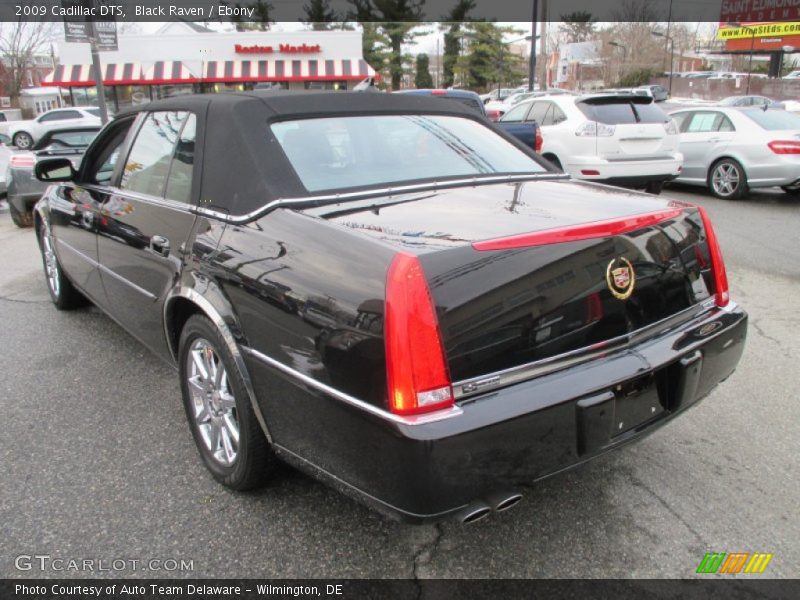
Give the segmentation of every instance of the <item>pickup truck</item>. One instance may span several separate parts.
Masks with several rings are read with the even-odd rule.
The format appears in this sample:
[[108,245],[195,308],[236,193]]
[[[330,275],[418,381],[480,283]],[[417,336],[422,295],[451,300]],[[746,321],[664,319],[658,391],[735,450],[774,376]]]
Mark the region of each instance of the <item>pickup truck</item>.
[[[405,90],[394,93],[408,95],[437,97],[453,100],[467,106],[485,117],[489,117],[480,96],[474,92],[466,90],[436,89],[415,89],[413,90]],[[542,139],[539,126],[535,122],[515,123],[507,123],[493,122],[496,127],[515,137],[539,153],[542,145]]]
[[541,151],[543,140],[540,127],[534,120],[527,122],[500,122],[494,123],[495,127],[515,137],[530,147],[532,147],[537,153]]

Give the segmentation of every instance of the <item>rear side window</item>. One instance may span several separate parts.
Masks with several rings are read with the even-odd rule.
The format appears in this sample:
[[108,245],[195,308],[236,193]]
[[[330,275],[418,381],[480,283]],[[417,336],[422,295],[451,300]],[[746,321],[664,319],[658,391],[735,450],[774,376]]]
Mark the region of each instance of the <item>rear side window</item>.
[[736,131],[730,120],[722,113],[714,111],[707,112],[697,112],[693,113],[691,118],[684,123],[681,129],[682,132],[691,133],[701,133],[723,131]]
[[181,111],[162,111],[148,114],[134,141],[122,174],[120,187],[131,191],[158,197],[163,196],[177,140],[188,113]]
[[652,102],[634,102],[621,98],[608,101],[596,102],[581,102],[575,103],[588,119],[606,124],[664,123],[669,119],[662,109]]
[[185,123],[178,139],[168,177],[165,195],[166,199],[189,203],[191,198],[191,188],[195,150],[196,120],[194,114],[190,114]]
[[518,104],[506,113],[501,120],[504,122],[522,122],[525,118],[530,108],[530,104],[524,104],[520,105]]
[[751,110],[743,111],[745,115],[764,129],[772,131],[779,130],[800,130],[800,116],[783,110],[760,110]]
[[548,109],[550,106],[550,102],[534,102],[530,114],[526,120],[531,122],[531,120],[535,121],[539,124],[544,124],[544,121],[547,114]]

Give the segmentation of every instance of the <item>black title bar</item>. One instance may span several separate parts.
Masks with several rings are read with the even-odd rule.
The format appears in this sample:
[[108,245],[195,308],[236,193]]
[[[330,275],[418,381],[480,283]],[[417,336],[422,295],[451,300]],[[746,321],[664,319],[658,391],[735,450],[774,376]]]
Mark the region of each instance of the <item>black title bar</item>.
[[[304,6],[309,4],[302,0],[262,2],[255,0],[0,0],[0,21],[78,21],[86,19],[128,21],[160,21],[181,20],[202,22],[217,21],[225,22],[308,21]],[[589,13],[595,22],[629,21],[666,22],[767,22],[800,21],[800,0],[700,0],[694,1],[638,0],[560,0],[548,2],[547,21],[562,21],[571,14],[579,12]],[[361,2],[371,9],[356,15],[353,3],[346,0],[330,0],[330,7],[339,20],[376,22],[398,20],[437,22],[445,21],[458,0],[420,0],[418,9],[412,8],[407,18],[384,14],[380,10],[381,2]],[[532,21],[532,0],[475,0],[475,7],[469,13],[468,19],[525,22]],[[407,2],[410,7],[418,6],[414,2]],[[538,20],[545,20],[540,12]],[[539,1],[540,11],[544,3]]]

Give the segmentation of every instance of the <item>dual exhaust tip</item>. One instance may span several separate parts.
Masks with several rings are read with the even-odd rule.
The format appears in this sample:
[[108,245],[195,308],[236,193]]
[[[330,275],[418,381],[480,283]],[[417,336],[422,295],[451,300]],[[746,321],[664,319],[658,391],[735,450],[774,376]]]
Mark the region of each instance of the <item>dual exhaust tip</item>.
[[522,494],[518,492],[506,492],[492,494],[481,500],[476,500],[460,511],[456,515],[456,519],[463,524],[473,523],[482,519],[489,515],[492,511],[497,512],[502,512],[509,509],[518,503],[522,498]]

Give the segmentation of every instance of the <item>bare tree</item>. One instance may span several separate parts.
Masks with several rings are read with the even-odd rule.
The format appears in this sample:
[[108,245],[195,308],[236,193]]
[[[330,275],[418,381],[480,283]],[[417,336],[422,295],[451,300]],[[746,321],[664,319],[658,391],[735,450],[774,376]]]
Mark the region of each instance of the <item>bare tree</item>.
[[3,67],[0,71],[3,85],[11,98],[12,105],[16,105],[20,92],[27,83],[27,73],[35,66],[34,57],[45,53],[48,49],[49,44],[55,39],[58,29],[56,23],[46,22],[31,22],[18,21],[14,22],[0,22],[0,58]]

